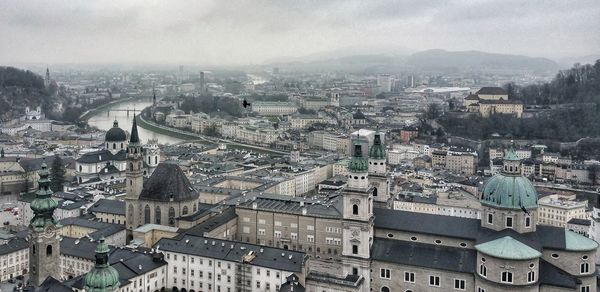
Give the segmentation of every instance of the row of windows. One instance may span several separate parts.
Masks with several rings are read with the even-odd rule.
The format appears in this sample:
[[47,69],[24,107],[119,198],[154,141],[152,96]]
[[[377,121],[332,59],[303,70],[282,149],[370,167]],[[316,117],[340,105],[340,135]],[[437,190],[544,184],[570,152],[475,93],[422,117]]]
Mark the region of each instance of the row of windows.
[[[502,270],[500,279],[502,283],[507,283],[512,284],[513,282],[513,273],[508,271],[503,271]],[[536,281],[536,275],[535,271],[531,270],[527,272],[527,281],[528,283],[532,283]],[[479,273],[482,277],[487,278],[487,267],[482,263],[479,268]]]
[[[429,275],[429,286],[436,287],[441,287],[441,280],[440,276],[433,275]],[[454,279],[454,289],[461,290],[466,290],[466,280],[462,279]],[[404,272],[404,282],[409,283],[415,283],[416,281],[415,272]],[[380,268],[380,277],[384,279],[391,279],[391,269]]]
[[[507,216],[505,219],[505,227],[508,228],[513,228],[514,226],[513,221],[513,217],[511,217]],[[525,226],[526,227],[531,227],[531,218],[530,216],[526,216],[524,220]],[[494,215],[490,213],[488,213],[487,219],[487,223],[489,224],[493,224],[494,220]]]

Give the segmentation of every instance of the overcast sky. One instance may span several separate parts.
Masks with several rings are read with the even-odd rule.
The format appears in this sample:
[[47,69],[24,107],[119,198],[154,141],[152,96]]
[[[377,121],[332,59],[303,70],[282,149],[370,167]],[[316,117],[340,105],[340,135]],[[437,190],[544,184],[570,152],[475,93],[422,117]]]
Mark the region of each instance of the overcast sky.
[[46,0],[42,1],[0,0],[0,64],[23,62],[44,63],[157,63],[211,65],[255,64],[283,57],[299,57],[327,51],[378,52],[389,52],[393,49],[409,48],[415,50],[438,48],[450,50],[476,50],[556,58],[588,55],[600,53],[600,0],[473,0],[451,1],[408,0],[404,1],[352,0],[304,0],[266,1],[260,0],[154,1],[150,0],[80,1]]

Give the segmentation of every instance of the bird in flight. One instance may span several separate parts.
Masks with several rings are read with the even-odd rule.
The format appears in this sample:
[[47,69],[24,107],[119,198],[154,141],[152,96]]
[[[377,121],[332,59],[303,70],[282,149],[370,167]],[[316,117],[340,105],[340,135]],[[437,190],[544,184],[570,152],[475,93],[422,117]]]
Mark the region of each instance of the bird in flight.
[[244,99],[242,104],[244,108],[246,108],[252,105],[250,104],[252,103],[248,103],[246,99]]

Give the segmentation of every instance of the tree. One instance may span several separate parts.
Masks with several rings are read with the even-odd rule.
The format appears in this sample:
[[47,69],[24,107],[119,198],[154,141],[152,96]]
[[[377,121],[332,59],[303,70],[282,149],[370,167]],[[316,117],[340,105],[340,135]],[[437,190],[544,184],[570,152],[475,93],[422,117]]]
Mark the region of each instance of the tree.
[[53,192],[63,191],[63,185],[66,180],[65,177],[66,171],[64,166],[63,161],[58,154],[54,156],[50,172],[50,187]]

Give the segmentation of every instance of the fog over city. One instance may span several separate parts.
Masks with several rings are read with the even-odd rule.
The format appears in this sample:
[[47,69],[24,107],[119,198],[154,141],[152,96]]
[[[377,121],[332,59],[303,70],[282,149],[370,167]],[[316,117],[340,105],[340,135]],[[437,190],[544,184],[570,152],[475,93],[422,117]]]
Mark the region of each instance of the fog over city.
[[6,0],[0,2],[0,62],[6,64],[29,63],[85,63],[89,64],[118,63],[192,64],[209,65],[241,65],[266,63],[274,61],[376,53],[405,54],[428,49],[442,49],[454,51],[471,50],[557,59],[584,56],[598,53],[600,46],[600,2],[596,0],[568,1],[473,0],[465,1],[432,1],[426,0],[386,1],[220,1],[30,1]]

